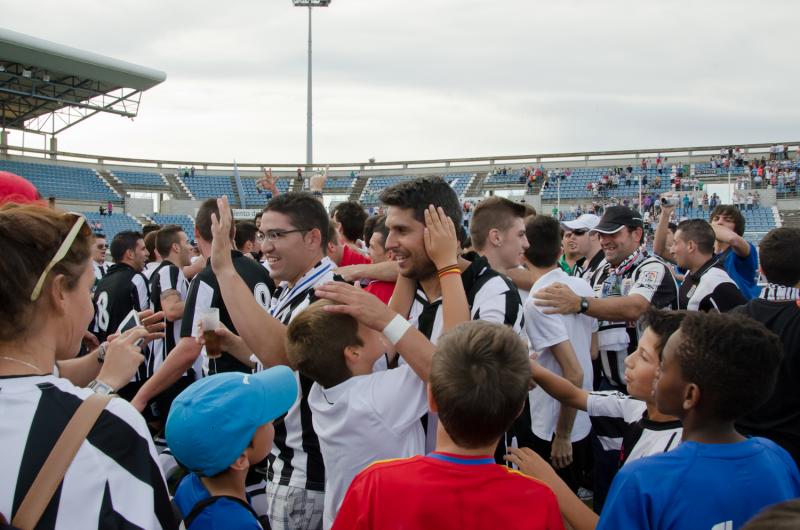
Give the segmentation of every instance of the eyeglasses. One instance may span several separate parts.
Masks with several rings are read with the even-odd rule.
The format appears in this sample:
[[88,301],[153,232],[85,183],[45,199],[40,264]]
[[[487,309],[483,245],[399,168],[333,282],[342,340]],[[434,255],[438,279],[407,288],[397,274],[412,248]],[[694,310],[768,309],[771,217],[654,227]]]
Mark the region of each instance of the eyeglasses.
[[258,231],[256,234],[256,239],[257,241],[262,242],[265,238],[265,234],[262,232]]
[[108,245],[106,244],[97,244],[96,247],[99,250],[104,250],[108,249]]
[[307,232],[311,229],[295,229],[291,230],[269,230],[265,232],[265,238],[271,242],[279,241],[287,235],[292,233],[301,232]]
[[579,237],[587,233],[589,231],[587,230],[574,230],[570,232],[567,235],[571,234],[576,237]]
[[75,213],[68,213],[76,218],[75,222],[55,254],[46,267],[40,276],[34,288],[30,298],[31,302],[35,302],[40,297],[45,280],[47,276],[54,266],[64,259],[81,230],[85,225],[86,220],[82,215]]

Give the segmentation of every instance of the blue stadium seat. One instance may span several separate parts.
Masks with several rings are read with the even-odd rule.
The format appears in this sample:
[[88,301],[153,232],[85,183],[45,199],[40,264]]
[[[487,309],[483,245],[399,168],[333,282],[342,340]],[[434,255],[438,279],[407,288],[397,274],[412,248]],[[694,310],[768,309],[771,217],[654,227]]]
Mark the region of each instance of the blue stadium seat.
[[115,170],[110,173],[122,183],[128,185],[139,186],[151,188],[168,188],[168,185],[160,175],[155,173],[124,171],[119,171]]
[[169,214],[154,214],[150,216],[153,222],[162,226],[172,224],[181,226],[190,240],[194,240],[195,238],[194,234],[195,224],[193,219],[189,215]]
[[86,201],[95,201],[103,203],[109,201],[118,202],[122,200],[97,174],[93,169],[42,163],[23,162],[4,160],[0,160],[0,170],[12,172],[24,177],[34,184],[43,198],[53,197]]
[[118,232],[126,230],[141,231],[141,225],[133,218],[126,214],[115,213],[111,215],[105,215],[101,216],[98,212],[81,212],[85,217],[92,228],[94,232],[98,232],[103,233],[106,237],[109,245]]

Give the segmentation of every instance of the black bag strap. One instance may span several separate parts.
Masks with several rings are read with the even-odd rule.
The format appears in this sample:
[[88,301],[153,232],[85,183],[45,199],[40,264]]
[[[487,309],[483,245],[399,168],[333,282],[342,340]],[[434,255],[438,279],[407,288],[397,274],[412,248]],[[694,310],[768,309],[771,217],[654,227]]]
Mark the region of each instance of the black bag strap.
[[216,496],[211,496],[200,501],[196,504],[194,506],[187,516],[182,519],[187,530],[189,529],[194,521],[206,508],[222,499],[226,499],[239,504],[247,509],[263,526],[263,522],[262,520],[250,505],[250,504],[237,497],[225,495],[220,495]]

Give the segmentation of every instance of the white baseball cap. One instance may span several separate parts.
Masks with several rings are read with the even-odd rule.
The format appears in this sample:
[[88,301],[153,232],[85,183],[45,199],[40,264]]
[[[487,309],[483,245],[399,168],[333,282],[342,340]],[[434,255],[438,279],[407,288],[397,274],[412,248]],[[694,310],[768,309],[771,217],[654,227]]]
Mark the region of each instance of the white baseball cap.
[[600,219],[597,215],[591,214],[584,214],[574,220],[561,223],[567,229],[571,231],[580,230],[592,231],[598,224]]

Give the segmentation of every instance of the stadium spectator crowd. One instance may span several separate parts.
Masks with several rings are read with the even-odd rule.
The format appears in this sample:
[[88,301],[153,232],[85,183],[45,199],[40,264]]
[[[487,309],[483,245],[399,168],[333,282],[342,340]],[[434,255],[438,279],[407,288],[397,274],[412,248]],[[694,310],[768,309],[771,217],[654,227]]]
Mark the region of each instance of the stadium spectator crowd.
[[[775,227],[756,246],[745,239],[745,211],[759,204],[758,190],[729,205],[704,191],[692,168],[659,157],[603,174],[594,201],[546,216],[526,204],[497,196],[465,203],[442,177],[407,179],[380,191],[381,207],[369,210],[350,200],[326,209],[322,198],[327,172],[308,175],[308,191],[280,193],[270,172],[258,183],[269,195],[255,220],[235,221],[226,196],[201,202],[192,235],[176,225],[151,225],[106,239],[83,216],[54,209],[21,177],[0,173],[0,434],[0,528],[80,528],[463,529],[478,528],[607,529],[650,528],[762,529],[800,527],[800,361],[800,229]],[[769,161],[747,162],[741,150],[728,148],[711,162],[790,175],[786,146],[775,146]],[[531,167],[518,173],[529,188],[571,178],[570,172]],[[601,200],[599,193],[631,188],[652,168],[656,171],[644,195]],[[681,219],[692,208],[702,208],[708,219]],[[662,178],[673,183],[669,192],[658,193]]]

